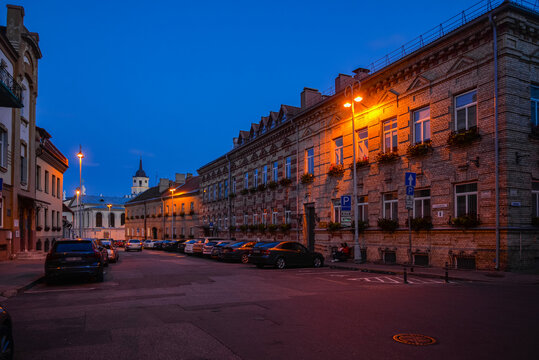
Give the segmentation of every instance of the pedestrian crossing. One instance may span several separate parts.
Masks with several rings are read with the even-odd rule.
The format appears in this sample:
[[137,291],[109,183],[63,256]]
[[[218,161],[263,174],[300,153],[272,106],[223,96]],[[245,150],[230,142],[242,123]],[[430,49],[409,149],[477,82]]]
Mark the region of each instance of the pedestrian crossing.
[[370,284],[411,285],[432,285],[453,284],[457,282],[451,281],[447,283],[443,279],[435,278],[423,278],[408,275],[406,284],[402,275],[390,275],[370,273],[366,273],[355,271],[338,271],[327,269],[323,269],[315,270],[311,269],[309,270],[302,270],[295,272],[295,275],[301,277],[310,276],[314,276],[320,279],[324,279],[329,281],[338,282],[342,284]]

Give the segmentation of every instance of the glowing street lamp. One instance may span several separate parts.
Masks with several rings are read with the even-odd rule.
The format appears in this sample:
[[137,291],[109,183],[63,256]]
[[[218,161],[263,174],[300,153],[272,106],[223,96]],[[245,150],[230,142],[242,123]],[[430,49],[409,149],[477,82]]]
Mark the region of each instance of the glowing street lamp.
[[107,204],[108,210],[108,219],[109,229],[111,226],[111,210],[112,204]]
[[174,210],[174,205],[173,198],[175,190],[173,187],[171,190],[170,188],[171,194],[172,203],[171,206],[172,215],[171,218],[171,239],[174,240],[174,219],[175,215]]
[[[82,159],[84,156],[82,152],[82,148],[80,144],[79,147],[79,153],[78,151],[77,156],[79,159],[79,190],[81,196],[82,194]],[[82,214],[79,208],[79,236],[82,237]]]
[[358,235],[359,237],[358,224],[357,193],[356,160],[356,144],[355,121],[355,109],[354,104],[363,101],[362,97],[353,93],[357,85],[357,92],[361,87],[361,83],[358,81],[347,86],[344,93],[345,97],[348,97],[354,101],[347,101],[343,106],[346,108],[351,108],[352,112],[352,126],[353,148],[353,198],[352,202],[354,215],[354,262],[359,263],[362,261]]
[[[76,190],[77,208],[77,210],[80,214],[80,201],[79,197],[80,193],[80,189],[78,187]],[[77,220],[77,224],[79,228],[79,230],[80,232],[80,216]],[[75,222],[75,217],[73,219]],[[79,215],[77,212],[77,216]],[[80,237],[80,233],[79,233],[79,237]]]

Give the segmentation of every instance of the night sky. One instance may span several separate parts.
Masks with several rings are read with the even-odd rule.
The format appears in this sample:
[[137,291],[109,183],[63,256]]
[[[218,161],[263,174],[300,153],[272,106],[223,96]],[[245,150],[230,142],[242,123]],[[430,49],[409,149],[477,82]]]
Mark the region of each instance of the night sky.
[[[333,86],[338,73],[350,73],[358,67],[364,67],[477,2],[476,0],[430,1],[241,1],[58,1],[29,0],[8,2],[25,8],[25,25],[31,31],[39,33],[43,57],[40,61],[36,124],[50,131],[54,143],[69,159],[70,167],[65,175],[65,188],[69,197],[78,185],[78,163],[76,155],[80,143],[86,156],[83,162],[83,178],[88,194],[121,195],[130,193],[131,179],[142,155],[145,170],[153,186],[159,176],[173,178],[175,172],[191,172],[231,149],[233,137],[273,110],[278,111],[281,104],[299,106],[302,87],[311,87],[324,91]],[[0,10],[0,24],[6,24],[6,9],[3,1]]]

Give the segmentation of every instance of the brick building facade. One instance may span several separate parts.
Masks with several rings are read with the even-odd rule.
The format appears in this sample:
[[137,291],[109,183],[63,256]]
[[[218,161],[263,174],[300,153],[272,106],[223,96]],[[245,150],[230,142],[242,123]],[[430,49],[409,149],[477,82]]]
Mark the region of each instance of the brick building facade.
[[[301,108],[282,106],[278,113],[272,112],[235,138],[233,150],[200,168],[203,225],[211,232],[240,238],[293,239],[326,254],[342,242],[353,243],[353,228],[340,227],[340,196],[352,194],[352,113],[342,105],[348,100],[344,89],[350,85],[363,99],[355,111],[358,193],[358,213],[361,223],[360,245],[366,261],[424,265],[487,269],[495,268],[497,229],[500,238],[499,263],[501,269],[535,266],[539,258],[538,232],[539,202],[539,78],[538,13],[510,2],[504,3],[478,17],[374,72],[359,68],[353,76],[340,75],[335,81],[335,95],[327,96],[306,87],[301,95]],[[409,245],[404,179],[405,171],[418,174],[412,221],[412,246]],[[495,114],[498,118],[499,170],[499,196],[496,187]],[[494,30],[497,34],[497,57],[494,52]],[[499,206],[499,225],[496,220],[497,202]]]

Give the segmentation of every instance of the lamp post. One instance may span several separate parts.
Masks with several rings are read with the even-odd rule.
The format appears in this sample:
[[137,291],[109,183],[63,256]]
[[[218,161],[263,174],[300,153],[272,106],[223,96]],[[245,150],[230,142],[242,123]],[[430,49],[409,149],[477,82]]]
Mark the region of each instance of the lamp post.
[[[82,159],[84,156],[82,152],[82,148],[80,144],[79,146],[79,153],[77,153],[77,157],[79,158],[79,189],[81,201],[79,202],[82,202]],[[79,236],[82,237],[82,212],[80,212],[80,207],[79,209]]]
[[172,212],[171,217],[171,239],[174,240],[174,216],[175,218],[174,205],[173,198],[175,189],[173,188],[174,189],[170,189],[171,193],[172,193],[171,197],[172,201],[171,208]]
[[111,210],[112,204],[107,204],[108,210],[108,221],[109,229],[111,226]]
[[[76,217],[79,217],[77,220],[77,224],[79,228],[79,230],[80,232],[80,223],[79,225],[80,216],[79,218],[80,209],[80,205],[79,198],[80,192],[79,188],[76,189],[77,207],[77,215]],[[75,221],[75,216],[74,216],[73,220]],[[80,237],[81,237],[80,234],[79,232],[79,236]],[[76,227],[75,228],[76,230]]]
[[354,104],[362,101],[362,97],[354,94],[354,89],[357,84],[357,90],[359,90],[361,86],[359,81],[346,86],[344,94],[346,98],[348,96],[353,100],[345,102],[344,107],[351,108],[352,112],[352,126],[353,148],[353,201],[352,201],[354,216],[354,262],[359,264],[362,260],[361,253],[358,236],[359,236],[358,225],[357,193],[356,159],[356,144],[355,121],[355,108]]

